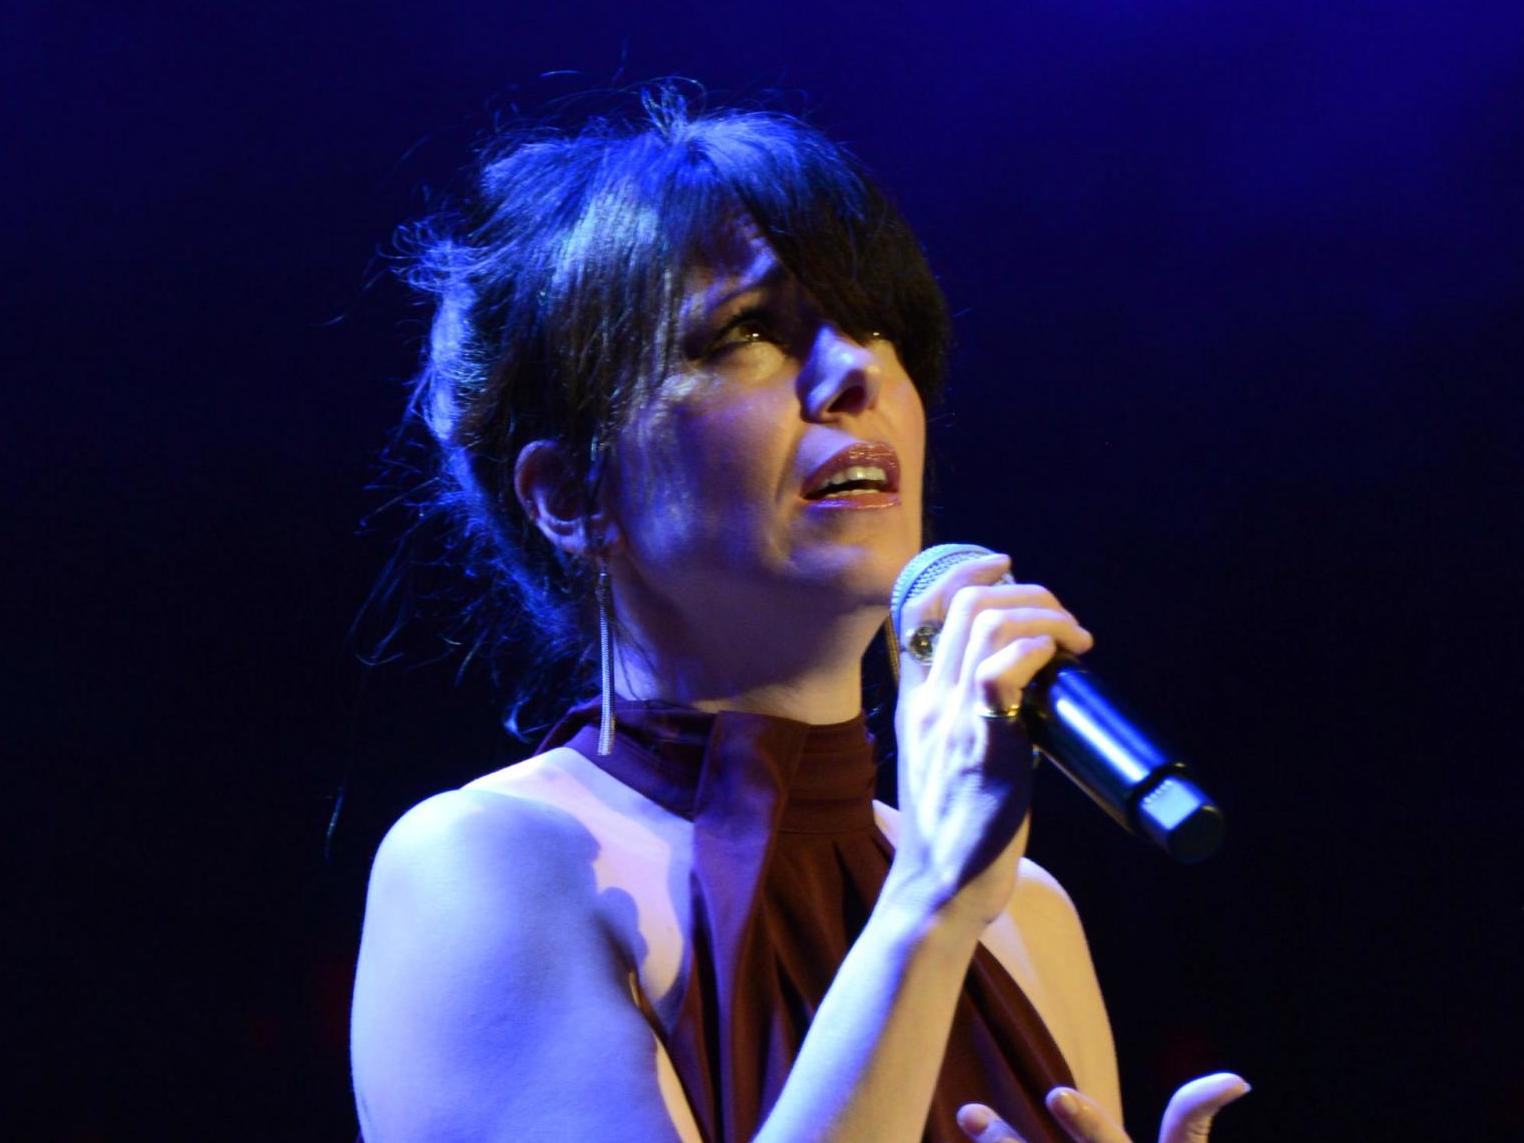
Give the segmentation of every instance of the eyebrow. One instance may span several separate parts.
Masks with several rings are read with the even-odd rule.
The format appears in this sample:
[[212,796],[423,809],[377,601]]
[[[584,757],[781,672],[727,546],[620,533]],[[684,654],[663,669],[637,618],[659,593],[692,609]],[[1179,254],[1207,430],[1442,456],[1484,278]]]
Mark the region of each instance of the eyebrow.
[[789,277],[788,269],[774,257],[769,260],[766,269],[743,280],[710,303],[702,303],[688,308],[687,318],[692,322],[703,322],[742,295],[764,289],[775,287]]

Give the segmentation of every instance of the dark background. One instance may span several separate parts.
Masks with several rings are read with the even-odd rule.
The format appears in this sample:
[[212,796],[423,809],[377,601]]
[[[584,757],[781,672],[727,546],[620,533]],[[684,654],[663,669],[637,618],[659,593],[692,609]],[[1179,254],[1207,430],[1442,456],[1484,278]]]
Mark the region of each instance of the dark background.
[[[485,678],[430,659],[438,636],[414,633],[408,661],[366,672],[347,637],[395,533],[358,528],[384,497],[367,489],[415,361],[422,319],[388,271],[390,233],[454,177],[492,119],[591,89],[677,72],[704,80],[720,102],[773,90],[865,156],[916,223],[959,316],[954,390],[937,420],[942,534],[1012,550],[1023,575],[1053,584],[1102,640],[1093,661],[1180,746],[1230,812],[1230,846],[1206,866],[1178,868],[1112,828],[1056,777],[1043,779],[1033,854],[1060,874],[1083,911],[1113,1012],[1133,1131],[1149,1140],[1167,1091],[1197,1070],[1231,1066],[1256,1086],[1219,1124],[1220,1140],[1520,1138],[1524,1131],[1520,1049],[1519,749],[1503,724],[1517,713],[1524,273],[1524,7],[1516,3],[841,3],[299,4],[12,4],[2,40],[5,412],[9,833],[20,849],[10,1043],[22,1049],[10,1138],[349,1139],[345,1020],[366,866],[384,826],[411,801],[512,758]],[[324,831],[347,771],[348,802],[330,847]]]

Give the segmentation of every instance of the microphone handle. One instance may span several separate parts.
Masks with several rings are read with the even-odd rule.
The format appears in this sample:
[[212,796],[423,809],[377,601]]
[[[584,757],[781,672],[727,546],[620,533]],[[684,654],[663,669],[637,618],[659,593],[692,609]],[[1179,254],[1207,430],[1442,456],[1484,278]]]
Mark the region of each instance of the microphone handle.
[[1124,828],[1159,845],[1175,859],[1187,863],[1201,861],[1216,851],[1223,838],[1224,819],[1220,810],[1190,777],[1183,762],[1168,757],[1121,709],[1091,672],[1073,657],[1061,653],[1027,686],[1022,707],[1022,723],[1032,744]]

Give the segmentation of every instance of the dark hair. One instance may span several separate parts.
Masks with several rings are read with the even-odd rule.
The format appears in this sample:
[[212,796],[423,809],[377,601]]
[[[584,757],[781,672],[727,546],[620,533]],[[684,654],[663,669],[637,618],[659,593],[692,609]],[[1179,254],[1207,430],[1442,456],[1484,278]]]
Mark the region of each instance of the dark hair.
[[631,414],[671,370],[686,275],[723,228],[749,222],[834,324],[855,338],[874,332],[891,340],[928,406],[943,383],[949,335],[945,301],[907,224],[850,153],[795,117],[767,111],[693,111],[674,84],[643,93],[635,115],[593,120],[574,132],[530,129],[500,135],[482,152],[471,193],[454,206],[404,231],[408,281],[434,303],[432,326],[410,409],[439,445],[423,506],[445,514],[454,530],[453,557],[481,591],[468,608],[470,653],[507,651],[518,637],[534,636],[533,679],[550,680],[545,667],[586,665],[592,570],[564,557],[523,514],[513,490],[514,461],[524,444],[543,437],[561,444],[589,505],[594,504],[612,447]]

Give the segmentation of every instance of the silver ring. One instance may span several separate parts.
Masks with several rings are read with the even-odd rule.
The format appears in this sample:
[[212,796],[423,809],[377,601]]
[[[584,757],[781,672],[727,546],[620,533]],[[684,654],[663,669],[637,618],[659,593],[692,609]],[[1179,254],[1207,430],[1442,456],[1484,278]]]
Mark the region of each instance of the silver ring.
[[908,655],[922,665],[929,666],[933,659],[936,643],[943,624],[937,621],[931,621],[917,626],[907,639],[905,650]]

